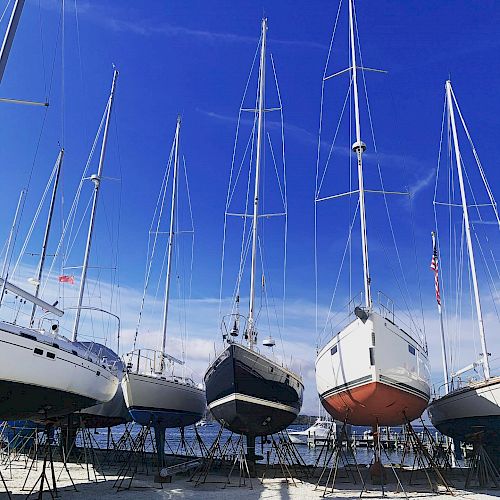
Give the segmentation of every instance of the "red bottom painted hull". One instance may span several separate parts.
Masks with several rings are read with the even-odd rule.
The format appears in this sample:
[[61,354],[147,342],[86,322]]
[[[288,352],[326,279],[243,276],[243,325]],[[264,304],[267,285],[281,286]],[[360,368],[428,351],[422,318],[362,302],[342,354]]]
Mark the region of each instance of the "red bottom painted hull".
[[322,404],[331,416],[343,422],[346,417],[348,422],[354,425],[372,426],[379,425],[389,426],[400,425],[420,417],[427,406],[428,401],[423,398],[379,382],[373,382],[323,398]]

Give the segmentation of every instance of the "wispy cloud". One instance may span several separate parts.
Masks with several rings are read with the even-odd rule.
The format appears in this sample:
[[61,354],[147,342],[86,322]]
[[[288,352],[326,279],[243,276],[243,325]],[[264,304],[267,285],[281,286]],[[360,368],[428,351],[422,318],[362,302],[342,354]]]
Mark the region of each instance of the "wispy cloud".
[[[108,17],[99,21],[115,31],[120,32],[127,32],[139,35],[146,36],[160,35],[170,37],[186,37],[210,43],[222,42],[223,43],[235,43],[256,44],[258,41],[258,37],[242,35],[228,32],[220,32],[196,29],[164,23],[159,23],[145,19],[141,19],[132,21],[113,17]],[[275,45],[321,49],[327,49],[325,45],[313,41],[303,40],[290,40],[276,39],[270,38],[270,44]]]
[[[318,139],[316,134],[302,127],[285,122],[284,125],[284,131],[287,136],[291,136],[300,141],[307,144],[317,145]],[[225,115],[218,113],[197,108],[198,112],[208,117],[218,121],[234,124],[237,124],[237,113],[233,116]],[[281,130],[281,122],[277,121],[266,120],[266,128],[269,130]],[[240,122],[250,126],[253,124],[253,120],[246,118],[242,118]],[[325,143],[324,147],[330,147],[330,144]]]
[[427,174],[420,178],[413,184],[409,188],[410,193],[415,197],[419,193],[430,185],[431,185],[435,178],[435,172],[432,168]]
[[[105,7],[98,3],[86,0],[78,4],[78,12],[79,16],[93,23],[98,24],[114,31],[148,37],[153,36],[182,37],[200,41],[204,43],[224,43],[229,44],[233,43],[254,44],[258,43],[258,36],[251,36],[227,32],[213,31],[180,26],[147,18],[140,17],[141,10],[129,11],[129,15],[125,17],[125,9],[111,9],[109,6]],[[277,39],[270,37],[270,45],[278,45],[292,48],[297,47],[326,50],[327,46],[318,42],[309,40]],[[55,0],[44,0],[41,5],[46,9],[55,10],[60,10],[60,3]],[[75,12],[75,5],[71,2],[66,2],[65,9],[69,12]]]

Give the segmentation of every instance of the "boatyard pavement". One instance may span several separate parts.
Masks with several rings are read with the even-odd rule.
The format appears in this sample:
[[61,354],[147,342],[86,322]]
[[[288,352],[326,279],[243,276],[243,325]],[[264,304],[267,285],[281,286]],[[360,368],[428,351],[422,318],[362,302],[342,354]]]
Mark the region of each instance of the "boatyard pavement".
[[[153,483],[153,476],[139,475],[134,478],[131,489],[119,491],[114,487],[117,471],[106,470],[106,477],[97,473],[92,466],[87,467],[83,464],[69,464],[69,471],[78,491],[73,488],[67,472],[63,470],[61,463],[55,463],[55,469],[59,498],[80,500],[95,499],[103,500],[110,499],[118,500],[123,499],[215,499],[219,500],[232,499],[301,500],[318,499],[322,497],[323,488],[315,489],[315,479],[308,482],[294,480],[294,484],[281,478],[260,480],[252,479],[253,490],[249,487],[248,478],[245,486],[238,487],[238,477],[233,477],[231,485],[224,487],[225,476],[209,476],[209,482],[197,486],[184,475],[175,476],[171,483],[163,483],[163,489],[159,483]],[[23,489],[30,463],[22,461],[13,461],[10,467],[2,466],[1,470],[13,499],[25,498],[38,479],[32,496],[36,498],[39,488],[39,480],[42,469],[42,462],[35,463],[37,470],[32,470]],[[360,493],[359,488],[349,483],[339,483],[333,494],[329,493],[326,498],[357,499]],[[485,500],[500,496],[500,492],[466,492],[454,489],[454,499]],[[420,485],[420,491],[406,487],[409,498],[443,499],[443,495],[437,495],[426,492]],[[363,498],[381,498],[380,486],[370,486],[371,490],[363,493]],[[394,494],[395,485],[389,485],[387,498],[405,498],[404,493]],[[0,482],[0,499],[8,498],[3,486]],[[52,498],[45,484],[43,498]],[[47,468],[47,476],[51,482],[51,471]],[[127,478],[121,486],[128,486],[129,482]]]

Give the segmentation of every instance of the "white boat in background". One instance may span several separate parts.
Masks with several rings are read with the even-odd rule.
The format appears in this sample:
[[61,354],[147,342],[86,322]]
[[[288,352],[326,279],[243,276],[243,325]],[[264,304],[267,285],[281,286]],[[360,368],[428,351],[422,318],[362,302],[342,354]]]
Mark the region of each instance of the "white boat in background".
[[336,430],[337,422],[318,418],[311,426],[304,430],[300,431],[288,431],[288,435],[293,444],[307,444],[308,438],[317,439],[326,439],[336,435]]
[[[32,282],[37,287],[33,295],[10,281],[9,264],[14,231],[16,227],[21,198],[10,234],[0,279],[0,305],[12,296],[14,300],[27,301],[33,304],[29,326],[19,326],[17,316],[12,322],[0,320],[0,420],[26,419],[41,421],[58,418],[88,406],[109,401],[115,395],[118,385],[118,368],[113,361],[108,362],[104,351],[105,347],[95,343],[85,345],[77,341],[78,321],[74,325],[72,342],[60,334],[59,318],[65,313],[53,304],[49,304],[38,296],[50,230],[59,175],[64,151],[61,149],[53,172],[54,186],[36,278]],[[24,4],[24,0],[17,0],[14,5],[0,55],[0,81],[5,69],[9,53]],[[102,174],[109,121],[111,113],[117,75],[115,70],[106,109],[106,125],[102,143],[98,174],[92,177],[95,183],[91,220],[95,217],[100,179]],[[93,227],[92,221],[89,228],[84,268],[86,272]],[[45,312],[40,317],[36,317],[37,307]],[[81,293],[82,295],[86,276],[82,275]],[[80,301],[77,316],[83,306]],[[46,104],[30,102],[30,104]]]
[[357,211],[360,221],[361,245],[364,293],[350,300],[348,324],[335,333],[319,351],[316,361],[316,380],[318,393],[324,407],[333,418],[356,425],[379,426],[403,424],[421,416],[427,405],[430,395],[430,374],[427,347],[418,334],[413,322],[404,323],[395,315],[393,307],[387,307],[384,301],[375,302],[372,297],[372,278],[370,274],[365,199],[365,191],[386,194],[385,190],[366,190],[364,185],[363,156],[367,147],[361,137],[360,108],[358,94],[358,72],[364,69],[358,62],[359,51],[354,8],[354,0],[348,0],[349,18],[350,67],[327,77],[325,68],[324,82],[335,76],[346,73],[350,75],[350,94],[354,109],[355,141],[351,148],[356,158],[358,183],[356,190],[330,196],[321,196],[317,186],[316,203],[344,196],[354,196],[357,200]]
[[176,223],[177,196],[178,192],[179,151],[181,120],[178,116],[176,127],[173,148],[160,192],[159,200],[152,223],[154,238],[151,255],[148,255],[148,269],[145,280],[144,292],[137,330],[138,333],[150,278],[151,267],[157,245],[157,241],[168,181],[169,166],[173,163],[173,175],[167,253],[167,264],[162,326],[162,345],[160,350],[136,349],[126,355],[126,370],[122,382],[123,395],[128,409],[134,421],[144,426],[154,427],[160,464],[163,463],[163,456],[165,433],[165,428],[184,427],[193,424],[202,418],[206,408],[205,393],[204,389],[194,383],[192,379],[183,375],[184,367],[179,374],[177,369],[183,365],[185,360],[179,360],[166,353],[167,329],[170,287],[172,268],[174,237],[178,230]]
[[[487,287],[481,293],[476,260],[477,254],[487,271],[483,273],[483,279],[487,282],[490,293],[492,289],[488,277],[488,254],[493,261],[493,266],[497,269],[498,254],[493,243],[493,233],[482,233],[481,228],[488,224],[500,227],[500,220],[495,199],[452,88],[451,81],[446,81],[446,103],[443,121],[448,127],[443,127],[442,136],[447,132],[449,157],[448,170],[438,168],[435,193],[438,193],[438,183],[440,176],[444,176],[443,185],[448,186],[450,178],[458,180],[458,188],[452,193],[446,191],[445,199],[434,199],[437,223],[445,218],[449,219],[449,224],[462,226],[461,240],[455,242],[461,249],[467,248],[461,261],[450,265],[448,269],[456,269],[457,277],[448,284],[448,310],[456,316],[455,327],[459,332],[463,321],[464,309],[459,302],[463,294],[451,292],[452,284],[468,289],[461,276],[468,276],[471,296],[463,292],[465,303],[471,304],[473,320],[476,325],[481,347],[478,360],[453,372],[449,369],[447,349],[453,346],[447,343],[444,330],[445,323],[450,331],[453,327],[449,312],[446,323],[442,320],[444,312],[441,303],[438,257],[438,247],[435,233],[433,233],[433,258],[431,267],[435,273],[435,289],[441,328],[441,339],[444,381],[429,405],[428,411],[432,424],[442,433],[458,442],[473,443],[481,442],[493,461],[500,467],[500,376],[493,376],[491,372],[481,300],[486,293]],[[460,149],[455,111],[471,149],[477,171],[470,168],[466,171],[467,157]],[[454,242],[444,241],[445,235],[441,240],[440,248],[454,248]],[[481,195],[475,189],[475,179],[485,189]],[[437,209],[444,205],[447,216],[438,216]],[[449,260],[453,262],[457,257],[450,251]],[[489,209],[494,221],[487,221]],[[459,214],[452,220],[453,213],[458,210]],[[466,378],[467,373],[473,374],[470,378]],[[472,212],[477,220],[471,219]],[[472,202],[468,200],[468,191]],[[485,201],[481,200],[486,193]],[[443,233],[447,235],[448,228]],[[459,447],[455,445],[456,452]]]

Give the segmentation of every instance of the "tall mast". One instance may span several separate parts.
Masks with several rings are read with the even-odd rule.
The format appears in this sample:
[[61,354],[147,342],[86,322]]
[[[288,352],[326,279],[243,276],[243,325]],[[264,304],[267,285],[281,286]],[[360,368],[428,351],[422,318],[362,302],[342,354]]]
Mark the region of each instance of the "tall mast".
[[171,279],[172,259],[174,237],[177,190],[179,155],[179,145],[181,121],[181,117],[178,115],[175,135],[173,180],[171,206],[171,212],[168,245],[168,255],[166,275],[163,321],[162,328],[163,335],[162,348],[162,353],[165,353],[166,344],[168,313],[170,286]]
[[0,82],[2,81],[5,70],[15,35],[25,1],[26,0],[16,0],[14,4],[9,22],[2,44],[0,51]]
[[363,263],[365,298],[365,304],[366,308],[371,308],[372,302],[371,296],[368,251],[368,246],[366,226],[365,200],[364,191],[364,185],[362,155],[366,148],[365,143],[361,141],[361,136],[357,74],[355,35],[353,4],[354,0],[349,0],[349,24],[350,38],[351,60],[352,82],[354,98],[355,124],[356,130],[356,142],[352,145],[352,149],[357,155],[359,195],[359,204],[361,231],[361,236]]
[[85,285],[89,262],[97,205],[100,185],[107,143],[110,119],[114,98],[116,81],[118,76],[118,71],[115,69],[113,73],[112,85],[108,102],[106,116],[105,124],[97,174],[91,176],[94,186],[92,209],[90,217],[88,233],[81,278],[79,293],[73,332],[72,340],[76,341],[77,337],[85,288]]
[[457,170],[460,189],[463,213],[470,268],[471,272],[479,331],[482,350],[482,361],[485,379],[490,378],[490,370],[484,328],[476,271],[474,253],[472,242],[468,209],[464,184],[461,158],[456,127],[454,110],[452,99],[452,90],[451,81],[446,81],[446,91],[448,111],[452,132]]
[[[39,262],[37,269],[37,273],[35,277],[35,291],[34,296],[38,297],[46,256],[48,242],[57,193],[61,169],[64,153],[64,149],[61,148],[56,161],[56,171],[52,193],[45,230]],[[36,309],[36,304],[33,304],[30,322],[30,326],[33,326]]]
[[258,232],[259,191],[260,183],[260,172],[262,152],[262,143],[265,91],[265,62],[267,19],[263,17],[261,28],[261,46],[259,76],[259,89],[258,106],[257,110],[258,114],[257,142],[256,149],[255,179],[254,198],[254,206],[252,232],[251,278],[250,287],[250,298],[247,335],[248,335],[248,344],[251,350],[256,342],[255,321],[255,300],[256,268],[257,254]]

